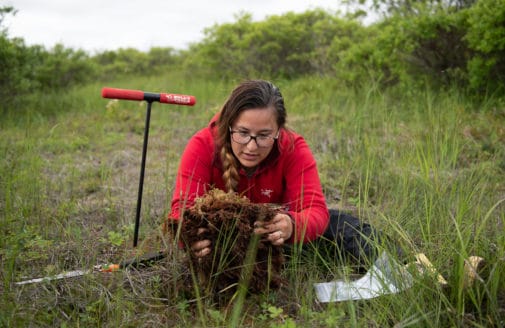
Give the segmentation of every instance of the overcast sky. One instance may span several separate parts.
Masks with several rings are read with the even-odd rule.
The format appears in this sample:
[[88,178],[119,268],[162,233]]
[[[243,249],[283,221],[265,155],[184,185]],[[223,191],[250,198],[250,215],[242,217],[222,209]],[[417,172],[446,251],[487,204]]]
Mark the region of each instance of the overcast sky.
[[250,12],[255,20],[261,20],[270,15],[285,13],[289,11],[300,12],[316,8],[320,8],[334,12],[338,11],[345,12],[347,8],[338,0],[213,0],[179,0],[175,1],[165,0],[147,0],[139,1],[117,0],[8,0],[2,2],[2,6],[7,5],[13,6],[17,11],[16,15],[5,20],[5,24],[9,37],[22,37],[28,45],[38,44],[50,48],[57,43],[76,49],[83,49],[91,53],[122,48],[132,47],[141,50],[147,50],[155,46],[185,49],[189,43],[198,42],[203,38],[203,30],[216,24],[236,21],[235,15],[241,12]]

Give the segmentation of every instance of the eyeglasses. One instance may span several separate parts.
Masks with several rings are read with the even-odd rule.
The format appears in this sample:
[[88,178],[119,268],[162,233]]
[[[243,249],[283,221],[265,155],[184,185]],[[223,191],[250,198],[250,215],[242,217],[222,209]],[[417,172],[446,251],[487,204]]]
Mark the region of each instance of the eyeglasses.
[[242,145],[247,145],[251,140],[255,141],[258,147],[264,148],[272,146],[273,144],[278,138],[280,130],[278,130],[276,135],[274,136],[262,134],[259,134],[255,136],[249,134],[249,133],[241,131],[235,131],[230,128],[229,129],[231,136],[232,141]]

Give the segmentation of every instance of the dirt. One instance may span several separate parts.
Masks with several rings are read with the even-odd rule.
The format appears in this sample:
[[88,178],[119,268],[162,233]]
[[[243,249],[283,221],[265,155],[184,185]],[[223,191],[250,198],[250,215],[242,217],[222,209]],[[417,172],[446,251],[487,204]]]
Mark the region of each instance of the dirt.
[[[251,244],[254,246],[253,225],[256,220],[270,220],[276,215],[276,210],[267,204],[254,204],[245,198],[233,193],[226,193],[220,190],[214,189],[196,201],[194,206],[185,211],[182,224],[181,237],[187,249],[196,241],[206,239],[210,240],[212,245],[212,253],[201,258],[190,255],[190,265],[196,269],[202,289],[212,293],[218,293],[232,295],[244,274],[244,269],[248,265],[253,265],[251,278],[248,283],[248,289],[250,293],[260,293],[268,289],[275,290],[283,285],[281,274],[284,258],[282,246],[274,246],[269,242],[260,238],[257,242],[256,257],[254,263],[245,263],[246,255]],[[198,233],[201,228],[206,230],[202,233]]]

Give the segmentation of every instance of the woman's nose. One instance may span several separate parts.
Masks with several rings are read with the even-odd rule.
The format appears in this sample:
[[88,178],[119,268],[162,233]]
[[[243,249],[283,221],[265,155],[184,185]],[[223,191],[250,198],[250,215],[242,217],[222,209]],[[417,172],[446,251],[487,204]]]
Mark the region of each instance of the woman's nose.
[[258,144],[257,143],[256,138],[251,138],[247,144],[246,147],[249,150],[254,150],[258,148]]

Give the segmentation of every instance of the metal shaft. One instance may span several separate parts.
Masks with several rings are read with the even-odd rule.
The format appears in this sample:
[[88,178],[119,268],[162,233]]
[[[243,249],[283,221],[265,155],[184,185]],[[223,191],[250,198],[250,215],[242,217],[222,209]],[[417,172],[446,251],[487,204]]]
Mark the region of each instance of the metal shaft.
[[137,247],[139,230],[141,209],[143,189],[144,176],[147,151],[149,131],[150,120],[152,101],[147,101],[146,116],[144,134],[144,138],[142,154],[141,167],[140,173],[138,193],[136,214],[135,223],[134,238],[133,243],[133,247]]

